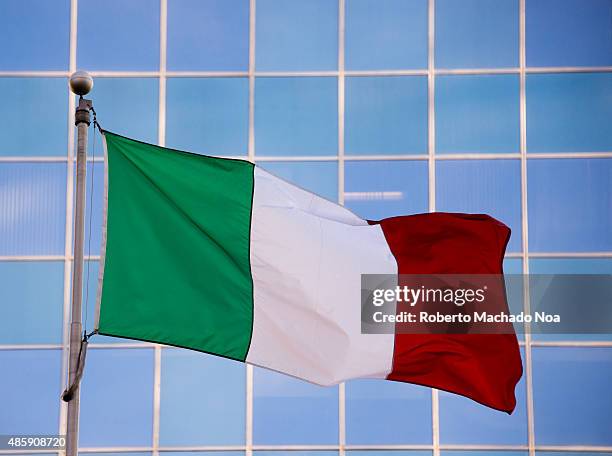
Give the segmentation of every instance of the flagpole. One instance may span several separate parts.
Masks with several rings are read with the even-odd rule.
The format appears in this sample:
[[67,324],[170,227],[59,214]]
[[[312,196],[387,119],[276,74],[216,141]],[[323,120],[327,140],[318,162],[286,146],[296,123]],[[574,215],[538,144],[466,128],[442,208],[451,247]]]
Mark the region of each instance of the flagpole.
[[64,395],[63,399],[68,402],[66,434],[66,456],[77,456],[78,448],[79,406],[79,377],[78,373],[81,350],[82,330],[82,299],[84,252],[84,235],[86,184],[86,177],[88,129],[90,122],[90,110],[92,106],[92,102],[83,98],[93,88],[93,80],[87,72],[77,71],[70,76],[70,87],[72,92],[80,97],[75,114],[75,123],[77,130],[76,184],[74,231],[73,273],[72,278],[72,301],[69,352],[69,367],[68,384],[72,390],[72,394]]

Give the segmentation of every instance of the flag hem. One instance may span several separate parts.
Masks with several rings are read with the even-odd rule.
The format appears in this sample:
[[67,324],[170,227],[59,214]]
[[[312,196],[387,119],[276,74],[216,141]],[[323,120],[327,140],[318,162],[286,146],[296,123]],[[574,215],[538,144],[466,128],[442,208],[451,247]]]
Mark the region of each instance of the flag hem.
[[210,355],[219,357],[238,362],[246,364],[250,364],[243,359],[200,349],[183,345],[180,345],[162,341],[157,340],[153,340],[141,338],[115,334],[106,331],[102,331],[97,333],[99,335],[143,342],[153,344],[158,344],[171,347],[189,350]]
[[104,157],[104,189],[103,187],[102,222],[101,247],[100,254],[96,300],[95,310],[94,331],[98,332],[102,293],[106,254],[107,232],[108,199],[108,152],[105,131],[100,129],[103,143]]
[[177,152],[183,154],[225,161],[231,160],[232,161],[238,161],[250,164],[250,165],[257,166],[251,161],[243,158],[237,157],[228,157],[218,156],[195,152],[172,148],[136,139],[110,131],[106,130],[102,130],[103,136],[107,134],[128,140],[137,143],[144,145],[149,146],[168,151]]
[[252,165],[251,169],[252,173],[251,204],[249,218],[249,240],[248,249],[249,271],[251,294],[251,324],[250,333],[244,356],[243,362],[246,362],[251,346],[253,338],[255,313],[255,284],[253,274],[253,265],[251,256],[252,254],[252,241],[253,219],[254,206],[255,184],[255,178],[256,164],[249,161]]

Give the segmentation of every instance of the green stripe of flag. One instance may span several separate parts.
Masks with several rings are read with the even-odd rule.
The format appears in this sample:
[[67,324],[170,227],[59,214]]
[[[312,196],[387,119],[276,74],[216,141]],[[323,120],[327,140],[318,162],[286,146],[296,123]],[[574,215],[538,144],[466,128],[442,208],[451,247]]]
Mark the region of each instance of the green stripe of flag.
[[107,226],[104,272],[98,327],[99,333],[171,344],[240,360],[246,359],[251,337],[253,313],[253,289],[250,266],[250,229],[253,188],[253,165],[246,161],[215,158],[171,150],[138,142],[106,132],[108,181]]

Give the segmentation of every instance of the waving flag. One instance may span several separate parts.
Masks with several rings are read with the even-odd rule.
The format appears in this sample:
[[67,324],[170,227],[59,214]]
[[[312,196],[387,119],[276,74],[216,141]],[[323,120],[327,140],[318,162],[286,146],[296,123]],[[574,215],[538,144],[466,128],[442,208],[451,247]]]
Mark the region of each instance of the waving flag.
[[397,217],[376,222],[361,219],[347,209],[290,184],[247,161],[211,157],[157,147],[106,132],[106,205],[96,328],[100,334],[149,341],[192,349],[264,367],[321,385],[332,385],[352,378],[369,377],[416,383],[461,394],[494,408],[510,412],[515,408],[514,388],[523,372],[515,334],[448,335],[444,334],[361,334],[361,274],[436,273],[499,274],[510,229],[488,216],[442,213]]

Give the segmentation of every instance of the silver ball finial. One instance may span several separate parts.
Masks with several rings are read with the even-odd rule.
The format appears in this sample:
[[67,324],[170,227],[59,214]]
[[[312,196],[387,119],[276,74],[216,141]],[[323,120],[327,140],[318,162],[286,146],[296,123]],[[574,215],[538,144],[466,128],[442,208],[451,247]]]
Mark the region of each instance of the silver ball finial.
[[85,71],[75,71],[70,77],[69,83],[71,90],[74,94],[81,96],[85,95],[89,93],[93,87],[93,78]]

